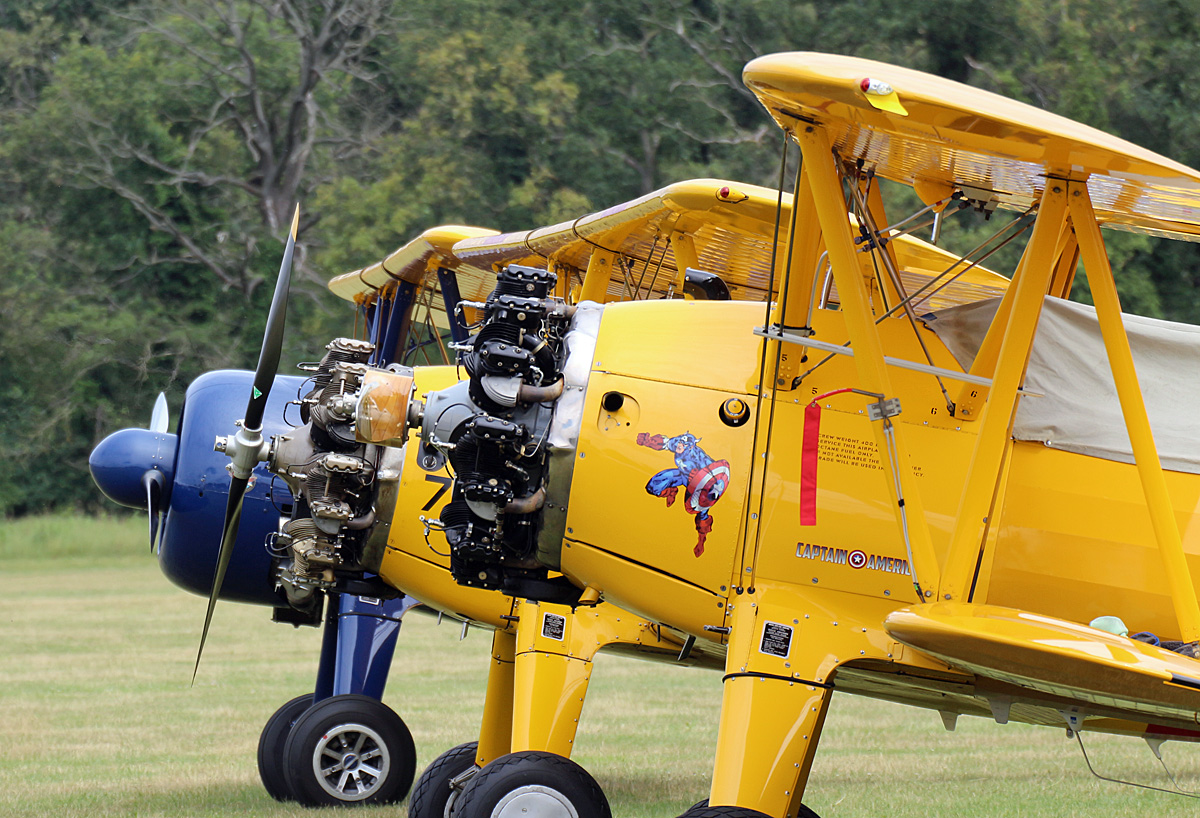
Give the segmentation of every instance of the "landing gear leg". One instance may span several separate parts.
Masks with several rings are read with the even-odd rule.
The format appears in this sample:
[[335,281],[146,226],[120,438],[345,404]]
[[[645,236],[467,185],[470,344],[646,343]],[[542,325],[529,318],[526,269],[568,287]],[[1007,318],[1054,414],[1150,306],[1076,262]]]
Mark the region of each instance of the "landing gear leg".
[[[576,607],[527,601],[519,604],[517,634],[502,645],[497,631],[479,754],[480,770],[472,776],[451,806],[455,818],[598,818],[609,818],[608,801],[594,779],[581,766],[569,760],[588,687],[594,656],[602,647],[615,644],[638,645],[645,649],[677,656],[683,645],[664,640],[660,631],[647,622],[602,603],[593,607]],[[493,755],[500,748],[505,716],[508,720],[511,755]],[[499,693],[507,683],[509,710],[504,710]],[[512,674],[505,678],[500,671],[511,661]]]
[[[836,628],[805,627],[803,635],[794,615],[805,607],[786,590],[760,585],[753,594],[744,595],[734,607],[715,763],[709,810],[725,806],[753,810],[777,818],[806,814],[801,802],[833,690],[829,678],[838,661],[836,657],[848,653]],[[744,813],[727,813],[732,818]]]
[[512,722],[512,749],[544,751],[565,757],[570,757],[589,682],[595,653],[603,639],[582,639],[590,630],[580,626],[580,617],[594,615],[579,609],[576,613],[566,606],[525,601],[520,604],[515,656],[515,694]]
[[476,764],[481,767],[493,760],[507,754],[512,750],[516,635],[513,631],[496,630],[494,634]]
[[443,818],[455,813],[457,798],[474,773],[489,762],[508,754],[511,748],[514,691],[513,690],[515,635],[512,631],[498,630],[494,632],[483,718],[479,741],[462,744],[444,753],[432,762],[418,779],[409,802],[409,818]]

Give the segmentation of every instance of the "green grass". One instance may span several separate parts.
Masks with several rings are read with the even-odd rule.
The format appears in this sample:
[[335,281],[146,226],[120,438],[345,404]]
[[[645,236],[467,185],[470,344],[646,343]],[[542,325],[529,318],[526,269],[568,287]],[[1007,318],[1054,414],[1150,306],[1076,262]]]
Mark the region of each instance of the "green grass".
[[[147,553],[142,519],[55,517],[0,523],[0,554],[4,567],[0,616],[0,816],[76,818],[99,816],[309,816],[323,814],[273,802],[259,785],[254,754],[261,725],[280,703],[312,688],[320,633],[271,624],[264,609],[228,604],[219,606],[197,683],[188,687],[206,602],[169,585]],[[1192,800],[1096,781],[1062,731],[962,718],[955,733],[946,733],[935,713],[836,695],[806,800],[824,818],[892,816],[1001,816],[1005,818],[1191,816],[1197,809]],[[608,794],[617,818],[672,818],[706,794],[720,697],[719,674],[603,656],[598,659],[574,757],[594,774]],[[450,746],[475,738],[481,711],[490,636],[474,628],[461,642],[457,625],[436,626],[433,618],[410,616],[404,626],[385,700],[407,721],[417,743],[419,768]],[[1099,766],[1144,780],[1161,779],[1144,744],[1090,735],[1088,747]],[[1169,744],[1165,751],[1186,769],[1200,770],[1200,748]],[[406,815],[403,807],[369,809],[367,815]]]

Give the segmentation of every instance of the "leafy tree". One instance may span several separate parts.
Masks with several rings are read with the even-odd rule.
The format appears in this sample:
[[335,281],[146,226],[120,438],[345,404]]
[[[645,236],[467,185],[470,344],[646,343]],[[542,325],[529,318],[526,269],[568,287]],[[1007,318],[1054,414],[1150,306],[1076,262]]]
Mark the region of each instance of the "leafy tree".
[[[2,503],[7,514],[36,509],[64,499],[95,498],[86,480],[86,453],[105,431],[145,420],[155,390],[167,387],[177,407],[184,385],[206,369],[253,362],[271,287],[258,287],[277,271],[280,243],[296,199],[307,198],[340,151],[353,151],[370,131],[361,101],[371,79],[371,42],[387,30],[387,5],[336,0],[242,1],[201,0],[128,8],[100,43],[64,39],[52,61],[38,65],[47,82],[27,85],[37,98],[10,98],[0,148],[0,182],[6,212],[16,216],[7,236],[14,246],[3,308],[13,329],[0,342],[3,359],[26,362],[0,400],[6,424],[24,416],[36,401],[54,410],[39,413],[38,432],[22,441],[30,463],[54,464],[45,489],[18,473],[0,478],[13,487]],[[301,298],[293,311],[293,322],[311,326],[325,296],[323,285],[307,265],[303,245],[298,256]]]
[[[86,452],[109,430],[147,420],[154,393],[163,388],[177,407],[185,385],[208,368],[252,365],[285,229],[296,201],[304,205],[296,291],[289,317],[290,358],[311,357],[310,343],[349,325],[344,304],[332,305],[323,285],[328,276],[374,262],[426,227],[456,221],[510,230],[550,223],[629,199],[678,179],[708,175],[774,186],[781,136],[740,82],[742,65],[757,55],[784,50],[825,50],[906,65],[1004,93],[1115,133],[1187,164],[1200,164],[1200,19],[1183,0],[1062,0],[1053,4],[952,0],[914,6],[870,0],[585,0],[570,5],[550,0],[151,0],[14,0],[0,7],[0,242],[7,266],[0,280],[0,428],[17,452],[0,473],[0,510],[11,515],[63,503],[98,503],[86,476]],[[1200,322],[1196,246],[1106,233],[1127,309]],[[963,222],[945,236],[967,248],[993,226]],[[1089,297],[1081,277],[1076,297]]]

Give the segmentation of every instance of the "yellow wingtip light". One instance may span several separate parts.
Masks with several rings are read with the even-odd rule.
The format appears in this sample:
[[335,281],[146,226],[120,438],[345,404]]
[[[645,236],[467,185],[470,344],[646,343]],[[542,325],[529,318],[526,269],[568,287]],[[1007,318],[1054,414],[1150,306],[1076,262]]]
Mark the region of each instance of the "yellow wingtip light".
[[749,195],[735,188],[726,185],[717,190],[716,197],[719,201],[736,204],[747,200]]
[[869,78],[863,78],[859,85],[869,103],[874,107],[881,110],[907,117],[908,113],[900,101],[897,93],[889,84],[880,80]]
[[297,204],[294,212],[290,232],[291,237],[294,241],[297,239],[299,214],[300,211],[299,204]]

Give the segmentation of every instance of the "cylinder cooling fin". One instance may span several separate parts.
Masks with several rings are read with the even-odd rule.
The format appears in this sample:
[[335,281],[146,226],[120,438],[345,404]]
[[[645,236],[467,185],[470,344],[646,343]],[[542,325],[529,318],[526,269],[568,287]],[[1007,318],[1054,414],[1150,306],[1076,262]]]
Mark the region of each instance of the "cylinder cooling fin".
[[551,295],[557,276],[543,269],[512,265],[498,273],[496,287],[484,304],[470,304],[484,315],[476,333],[459,348],[459,363],[468,375],[466,382],[427,396],[421,434],[423,450],[418,462],[431,472],[449,462],[455,476],[451,500],[442,510],[440,522],[450,548],[452,572],[459,583],[546,599],[576,599],[579,592],[564,581],[549,580],[547,567],[539,558],[552,448],[549,442],[557,404],[567,393],[563,370],[567,355],[566,340],[576,309]]
[[[339,337],[330,343],[322,360],[313,368],[309,386],[299,402],[302,425],[272,439],[269,467],[287,482],[298,500],[292,515],[276,539],[277,580],[292,606],[302,610],[315,605],[320,592],[361,588],[367,576],[378,572],[398,480],[393,453],[403,446],[409,426],[413,384],[412,370],[397,366],[378,368],[368,364],[375,347],[371,343]],[[386,593],[381,587],[371,593]]]

